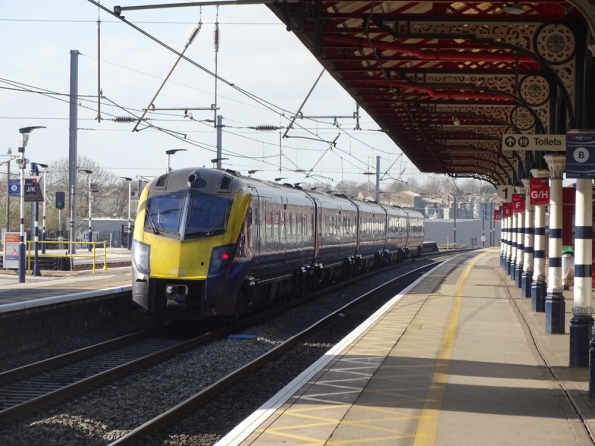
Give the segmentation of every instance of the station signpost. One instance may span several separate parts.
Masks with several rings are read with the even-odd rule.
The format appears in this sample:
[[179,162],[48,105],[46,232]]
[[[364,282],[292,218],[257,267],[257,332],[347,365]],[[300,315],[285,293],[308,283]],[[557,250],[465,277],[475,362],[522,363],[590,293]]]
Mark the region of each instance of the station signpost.
[[541,178],[531,178],[529,181],[530,192],[529,196],[531,205],[548,205],[550,201],[549,188],[546,181]]

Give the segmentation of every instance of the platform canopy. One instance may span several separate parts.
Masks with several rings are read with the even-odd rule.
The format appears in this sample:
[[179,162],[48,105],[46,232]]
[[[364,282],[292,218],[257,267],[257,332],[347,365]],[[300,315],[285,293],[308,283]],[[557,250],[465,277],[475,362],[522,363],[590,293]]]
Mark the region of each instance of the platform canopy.
[[595,8],[587,1],[526,1],[496,2],[468,1],[340,1],[300,0],[270,4],[271,9],[317,58],[328,71],[392,139],[420,171],[481,179],[496,184],[513,184],[535,164],[540,152],[503,150],[503,134],[565,134],[567,130],[586,124],[578,121],[594,106],[584,86],[590,83],[592,55],[589,48],[592,37],[590,18],[595,16]]

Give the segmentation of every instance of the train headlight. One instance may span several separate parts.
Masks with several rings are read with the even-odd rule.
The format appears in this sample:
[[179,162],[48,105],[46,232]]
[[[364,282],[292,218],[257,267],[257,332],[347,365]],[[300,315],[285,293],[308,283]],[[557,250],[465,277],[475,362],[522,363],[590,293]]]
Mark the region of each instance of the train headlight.
[[150,245],[145,244],[133,239],[131,248],[134,265],[138,271],[149,275],[149,271]]
[[235,245],[224,245],[213,248],[209,268],[209,273],[213,273],[218,271],[224,268],[232,259],[235,248]]

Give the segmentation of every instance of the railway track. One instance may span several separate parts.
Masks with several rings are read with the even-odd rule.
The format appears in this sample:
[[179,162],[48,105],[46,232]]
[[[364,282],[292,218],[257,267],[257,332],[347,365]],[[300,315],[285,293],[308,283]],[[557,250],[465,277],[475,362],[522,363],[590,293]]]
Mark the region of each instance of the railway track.
[[403,282],[411,282],[436,265],[440,262],[435,262],[416,269],[395,278],[361,295],[342,307],[330,313],[311,326],[278,345],[254,360],[246,364],[172,408],[145,423],[112,443],[112,446],[134,445],[139,441],[168,424],[183,417],[197,406],[206,402],[232,384],[249,374],[261,368],[305,341],[308,338],[341,315],[358,305],[371,296],[387,288]]
[[[224,328],[186,340],[175,339],[149,332],[140,332],[23,367],[0,374],[0,422],[4,423],[108,381],[180,353],[229,335],[243,328],[266,320],[278,313],[346,286],[355,281],[379,272],[375,271],[332,286],[301,299],[295,300]],[[266,358],[247,365],[246,369],[220,384],[222,386],[255,368],[261,367]],[[197,404],[220,390],[214,384],[211,390],[206,389],[204,394],[198,397],[197,402],[188,404]],[[268,357],[273,358],[292,346],[291,342],[283,347],[277,347],[270,352]],[[449,257],[454,253],[434,253],[433,256]],[[305,333],[292,341],[297,342],[308,333]],[[411,274],[397,278],[402,280]]]

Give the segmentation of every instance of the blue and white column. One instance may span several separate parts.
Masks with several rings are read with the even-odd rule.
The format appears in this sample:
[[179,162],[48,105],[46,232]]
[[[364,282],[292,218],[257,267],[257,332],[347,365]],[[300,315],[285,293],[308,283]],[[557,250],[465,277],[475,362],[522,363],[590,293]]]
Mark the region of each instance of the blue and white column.
[[507,219],[503,216],[501,211],[501,238],[500,247],[501,251],[500,256],[500,264],[501,268],[505,270],[506,261],[505,263],[506,256],[507,238]]
[[507,271],[506,266],[506,258],[508,251],[508,218],[504,216],[504,211],[501,207],[502,211],[500,211],[501,217],[501,228],[500,232],[501,234],[502,242],[500,246],[500,264],[505,272]]
[[511,223],[510,218],[503,215],[502,218],[503,224],[506,229],[504,236],[504,251],[503,268],[506,274],[508,272],[509,258],[509,252],[511,244],[511,239],[510,241],[511,233]]
[[575,237],[575,247],[574,251],[575,257],[574,300],[572,311],[573,316],[570,322],[570,334],[569,367],[589,367],[590,336],[593,325],[592,288],[591,274],[592,256],[592,239],[593,217],[592,209],[593,187],[591,179],[577,179],[576,190]]
[[[545,205],[535,205],[534,248],[534,264],[533,281],[531,287],[531,310],[537,312],[545,312],[545,299],[547,292],[545,265],[546,253],[545,228]],[[545,169],[534,169],[530,171],[534,178],[540,178],[546,181],[549,177],[550,171]]]
[[[525,227],[524,218],[525,217],[524,212],[517,212],[517,249],[516,253],[515,278],[515,284],[517,288],[521,288],[521,283],[523,270],[524,260],[524,231]],[[521,186],[515,188],[517,193],[524,197],[525,193],[525,188]]]
[[546,322],[545,334],[565,334],[565,306],[562,266],[562,206],[563,202],[562,179],[566,163],[566,156],[561,154],[548,154],[543,157],[548,165],[551,177],[549,210],[550,214],[548,283],[545,305]]
[[514,281],[514,277],[516,266],[516,247],[517,223],[516,214],[512,212],[512,216],[508,218],[510,218],[510,245],[508,266],[508,270],[507,272],[510,278]]
[[534,261],[534,207],[530,202],[530,192],[529,179],[523,179],[522,181],[525,187],[525,200],[524,251],[523,271],[521,281],[521,296],[524,298],[531,298],[531,289]]
[[507,253],[507,274],[512,277],[511,271],[514,267],[513,262],[513,253],[515,249],[515,243],[516,235],[514,214],[512,214],[508,217],[509,225],[509,234],[508,245],[509,245]]

